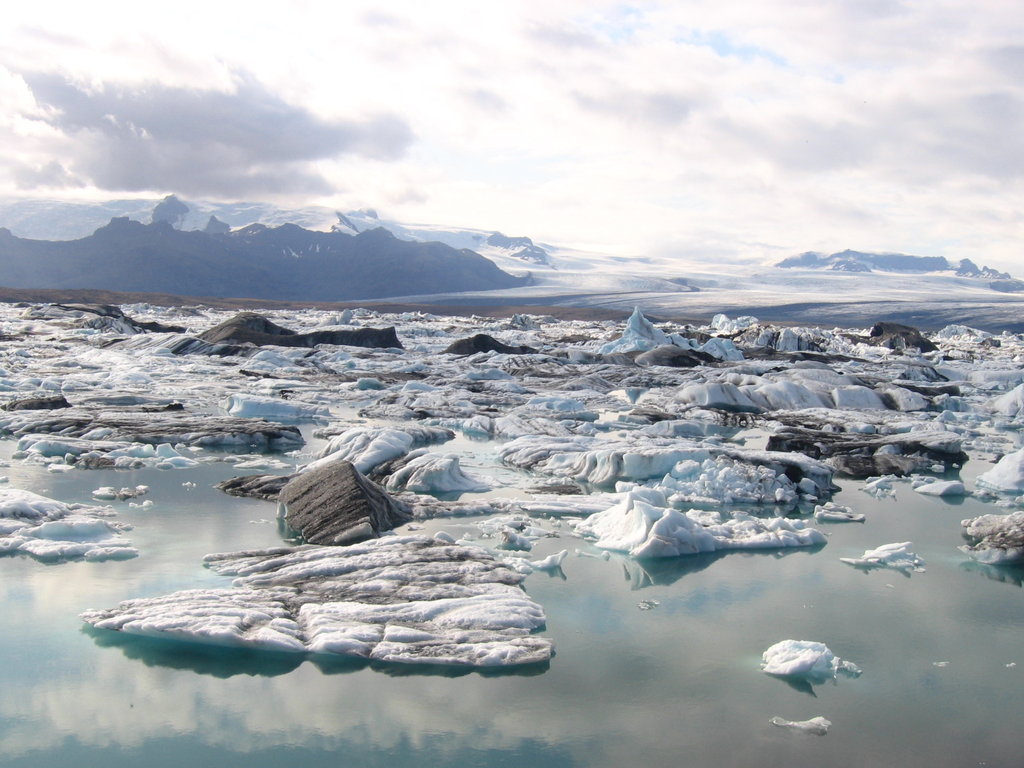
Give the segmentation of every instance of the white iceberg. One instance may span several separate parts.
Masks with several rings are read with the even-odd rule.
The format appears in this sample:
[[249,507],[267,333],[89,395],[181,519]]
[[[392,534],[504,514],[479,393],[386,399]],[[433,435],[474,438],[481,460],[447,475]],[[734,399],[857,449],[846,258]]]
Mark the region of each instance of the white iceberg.
[[110,519],[114,513],[107,508],[64,503],[24,490],[4,488],[0,490],[0,554],[22,553],[47,562],[62,562],[81,559],[93,561],[128,559],[137,556],[138,552],[121,533],[129,527]]
[[912,542],[900,542],[882,545],[872,550],[867,550],[858,558],[839,558],[843,562],[863,569],[882,568],[888,568],[905,572],[909,574],[910,571],[921,572],[925,570],[923,560],[911,551]]
[[390,536],[344,547],[308,546],[206,556],[207,565],[219,573],[236,577],[232,588],[184,591],[161,597],[129,600],[112,609],[83,612],[82,620],[96,628],[153,637],[283,652],[338,654],[385,662],[491,667],[547,662],[554,651],[550,640],[533,633],[545,625],[544,611],[519,587],[524,576],[485,551],[422,536]]
[[786,639],[775,644],[763,652],[761,667],[765,673],[778,676],[801,678],[813,683],[818,683],[835,679],[839,675],[858,677],[861,673],[860,668],[851,662],[839,659],[824,643],[813,641]]

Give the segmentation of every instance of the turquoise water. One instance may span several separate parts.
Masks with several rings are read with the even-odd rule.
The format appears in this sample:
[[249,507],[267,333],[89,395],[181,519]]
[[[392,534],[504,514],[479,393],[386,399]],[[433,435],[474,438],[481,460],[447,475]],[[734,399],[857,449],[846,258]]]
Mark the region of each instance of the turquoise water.
[[[996,510],[971,498],[957,504],[918,495],[906,484],[896,485],[897,499],[873,499],[848,480],[835,499],[869,515],[865,524],[821,524],[831,539],[822,549],[691,558],[640,564],[627,558],[578,556],[599,553],[567,533],[540,542],[532,558],[570,548],[561,573],[530,575],[525,588],[545,608],[557,653],[548,666],[509,673],[466,673],[214,650],[85,630],[77,614],[130,598],[228,582],[200,566],[204,553],[280,544],[274,504],[225,496],[211,486],[236,471],[218,463],[187,471],[85,472],[54,474],[15,463],[5,470],[11,483],[65,501],[90,501],[90,491],[103,485],[151,485],[149,510],[113,502],[141,556],[131,561],[46,565],[21,556],[0,558],[0,656],[5,660],[0,697],[0,766],[247,766],[533,766],[961,766],[1019,766],[1024,666],[1022,569],[981,569],[959,552],[959,519]],[[801,689],[759,671],[760,655],[771,644],[786,638],[817,640],[864,669],[862,677]],[[926,573],[862,572],[838,561],[882,544],[906,539],[926,562]],[[796,721],[822,714],[834,724],[823,738],[771,726],[775,714]],[[423,527],[458,534],[472,528],[472,520],[437,520]],[[987,467],[973,462],[966,471],[973,476]]]

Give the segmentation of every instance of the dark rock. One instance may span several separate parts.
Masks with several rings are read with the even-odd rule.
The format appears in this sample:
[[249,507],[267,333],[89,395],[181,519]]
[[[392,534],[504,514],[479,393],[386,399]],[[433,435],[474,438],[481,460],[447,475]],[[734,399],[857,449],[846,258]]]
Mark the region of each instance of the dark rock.
[[719,361],[710,354],[697,350],[686,349],[673,345],[663,345],[644,352],[635,357],[634,362],[638,365],[648,366],[653,365],[679,368],[713,364]]
[[215,215],[211,215],[203,230],[204,234],[215,235],[227,235],[230,231],[230,225],[219,220]]
[[63,395],[48,396],[32,397],[11,401],[4,405],[3,409],[8,411],[29,410],[49,410],[67,408],[72,407]]
[[176,228],[180,226],[181,222],[190,210],[188,206],[181,202],[174,194],[165,197],[154,209],[152,213],[152,222],[157,223],[164,222]]
[[302,446],[305,442],[298,428],[258,419],[224,417],[169,411],[150,413],[139,411],[94,411],[76,407],[50,412],[28,412],[4,417],[0,425],[0,433],[19,436],[29,434],[56,434],[69,437],[80,437],[95,429],[106,429],[108,440],[126,440],[153,445],[182,443],[194,446],[226,446],[262,451],[290,450]]
[[786,427],[769,437],[767,447],[769,451],[794,452],[825,461],[839,472],[851,477],[862,478],[883,474],[904,475],[937,462],[948,468],[962,466],[968,459],[959,438],[945,431],[899,433],[886,435],[854,433],[797,427]]
[[486,334],[478,334],[471,337],[458,340],[445,349],[444,353],[460,355],[469,355],[477,353],[493,351],[498,353],[518,355],[527,354],[534,354],[537,350],[528,346],[510,346],[503,343]]
[[199,335],[200,340],[213,344],[252,344],[258,346],[270,345],[294,347],[313,347],[319,344],[328,344],[374,348],[403,348],[393,327],[379,329],[361,328],[350,330],[329,330],[299,333],[283,327],[256,313],[243,312]]
[[277,500],[282,489],[295,475],[249,475],[234,477],[217,484],[216,488],[230,495],[239,497],[254,498],[273,501]]
[[328,463],[316,469],[297,475],[281,489],[278,499],[286,508],[285,520],[289,526],[299,532],[308,543],[326,545],[344,545],[379,537],[380,533],[412,520],[408,510],[393,499],[378,486],[361,475],[350,462],[339,461]]
[[921,334],[919,330],[913,327],[889,322],[879,322],[872,327],[868,339],[868,343],[878,346],[883,346],[895,350],[899,350],[907,348],[916,348],[922,352],[929,352],[937,350],[937,346]]

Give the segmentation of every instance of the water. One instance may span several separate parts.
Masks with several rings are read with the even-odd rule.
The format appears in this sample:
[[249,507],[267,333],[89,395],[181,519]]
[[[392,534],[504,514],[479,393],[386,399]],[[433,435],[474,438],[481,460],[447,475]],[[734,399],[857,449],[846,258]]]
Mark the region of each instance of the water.
[[[607,559],[570,554],[561,573],[530,575],[525,587],[545,608],[557,653],[547,668],[500,674],[468,673],[224,651],[85,630],[77,613],[136,597],[228,583],[200,566],[204,553],[280,544],[273,503],[226,497],[211,486],[236,472],[220,462],[187,471],[83,472],[56,474],[16,463],[5,470],[12,484],[66,501],[86,501],[99,486],[151,485],[152,509],[114,502],[141,556],[128,562],[44,564],[22,557],[0,558],[0,656],[5,660],[0,697],[0,766],[282,766],[580,766],[666,765],[731,766],[1020,766],[1019,713],[1024,705],[1023,570],[979,568],[958,551],[960,519],[994,510],[971,498],[958,504],[915,494],[906,483],[897,485],[897,498],[875,500],[848,480],[835,499],[869,515],[867,523],[822,525],[831,540],[820,550],[698,557],[642,564],[614,555]],[[864,669],[863,676],[802,690],[759,672],[760,653],[784,638],[818,640]],[[889,542],[906,540],[926,562],[926,573],[862,572],[837,560]],[[834,723],[826,737],[795,733],[768,723],[775,715],[798,721],[822,714]],[[540,542],[530,557],[538,558],[560,549],[600,554],[566,533]],[[471,531],[473,520],[436,520],[426,530]],[[973,476],[986,467],[975,461],[967,469]]]

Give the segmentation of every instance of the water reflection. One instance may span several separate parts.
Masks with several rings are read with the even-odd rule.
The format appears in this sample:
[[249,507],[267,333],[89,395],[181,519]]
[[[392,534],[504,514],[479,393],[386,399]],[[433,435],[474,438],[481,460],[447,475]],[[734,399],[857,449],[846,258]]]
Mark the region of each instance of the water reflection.
[[307,661],[326,675],[349,674],[369,669],[394,677],[426,676],[454,678],[476,675],[483,677],[530,677],[543,674],[551,668],[549,661],[508,667],[481,668],[428,664],[397,664],[329,654],[302,654],[223,646],[166,638],[146,637],[84,625],[82,629],[99,647],[120,649],[126,658],[143,662],[145,666],[187,671],[222,679],[230,678],[238,675],[272,677],[288,674]]
[[961,570],[980,574],[991,580],[1014,585],[1018,587],[1024,587],[1024,565],[996,565],[981,563],[970,559],[960,564]]

